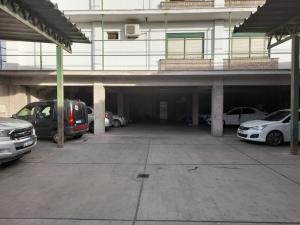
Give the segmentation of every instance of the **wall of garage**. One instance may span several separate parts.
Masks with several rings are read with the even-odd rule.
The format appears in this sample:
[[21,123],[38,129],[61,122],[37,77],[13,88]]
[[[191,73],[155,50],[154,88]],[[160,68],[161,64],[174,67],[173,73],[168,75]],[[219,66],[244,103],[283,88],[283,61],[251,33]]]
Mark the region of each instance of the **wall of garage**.
[[243,106],[254,107],[269,113],[281,109],[286,109],[290,107],[290,89],[288,86],[266,87],[240,86],[242,87],[225,87],[224,100],[224,111],[226,112],[231,109],[235,107],[241,107]]
[[22,107],[28,103],[29,99],[28,93],[27,92],[27,88],[23,86],[7,85],[0,85],[0,116],[5,117],[10,117],[14,114],[18,112]]

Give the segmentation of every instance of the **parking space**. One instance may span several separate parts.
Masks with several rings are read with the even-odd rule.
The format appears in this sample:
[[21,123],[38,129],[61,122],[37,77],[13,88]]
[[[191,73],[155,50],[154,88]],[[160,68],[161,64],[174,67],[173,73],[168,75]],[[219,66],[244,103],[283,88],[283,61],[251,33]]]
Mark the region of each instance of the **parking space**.
[[[184,126],[164,125],[131,125],[122,129],[114,129],[99,138],[89,134],[80,139],[66,142],[65,149],[57,149],[55,145],[47,141],[41,141],[33,152],[17,162],[0,168],[0,224],[27,225],[38,224],[113,225],[137,224],[142,225],[155,225],[236,224],[300,224],[299,208],[300,202],[300,158],[289,154],[288,146],[272,147],[242,142],[236,139],[234,134],[230,132],[222,138],[211,137],[209,130]],[[138,178],[139,174],[149,174],[148,178]]]

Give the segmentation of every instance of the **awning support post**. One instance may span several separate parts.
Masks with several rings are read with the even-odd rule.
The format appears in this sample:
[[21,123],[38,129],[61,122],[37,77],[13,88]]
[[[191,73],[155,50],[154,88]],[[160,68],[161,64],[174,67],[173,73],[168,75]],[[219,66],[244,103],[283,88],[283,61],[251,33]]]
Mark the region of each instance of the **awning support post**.
[[61,46],[57,46],[56,49],[57,72],[57,132],[58,138],[57,147],[59,148],[63,148],[64,146],[64,87],[63,68],[63,50]]
[[299,153],[298,147],[299,139],[299,36],[295,34],[292,38],[292,63],[291,84],[291,132],[290,153],[293,155],[298,155]]

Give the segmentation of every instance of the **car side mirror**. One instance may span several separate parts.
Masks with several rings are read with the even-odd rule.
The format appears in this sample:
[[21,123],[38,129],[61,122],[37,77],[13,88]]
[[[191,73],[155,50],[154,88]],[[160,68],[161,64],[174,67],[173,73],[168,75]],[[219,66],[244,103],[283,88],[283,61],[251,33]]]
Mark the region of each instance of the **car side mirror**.
[[17,119],[17,115],[15,113],[14,115],[13,113],[12,118]]

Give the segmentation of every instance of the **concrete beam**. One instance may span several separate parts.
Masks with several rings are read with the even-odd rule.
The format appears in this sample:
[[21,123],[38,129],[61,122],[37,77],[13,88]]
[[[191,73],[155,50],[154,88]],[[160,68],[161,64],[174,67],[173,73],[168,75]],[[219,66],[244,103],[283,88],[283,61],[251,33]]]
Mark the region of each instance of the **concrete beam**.
[[102,83],[94,83],[93,90],[94,111],[94,134],[98,136],[103,135],[105,132],[105,89]]
[[215,83],[212,88],[212,107],[211,114],[212,112],[211,119],[211,131],[212,135],[218,137],[223,136],[223,124],[224,98],[224,86],[222,82],[219,81]]

